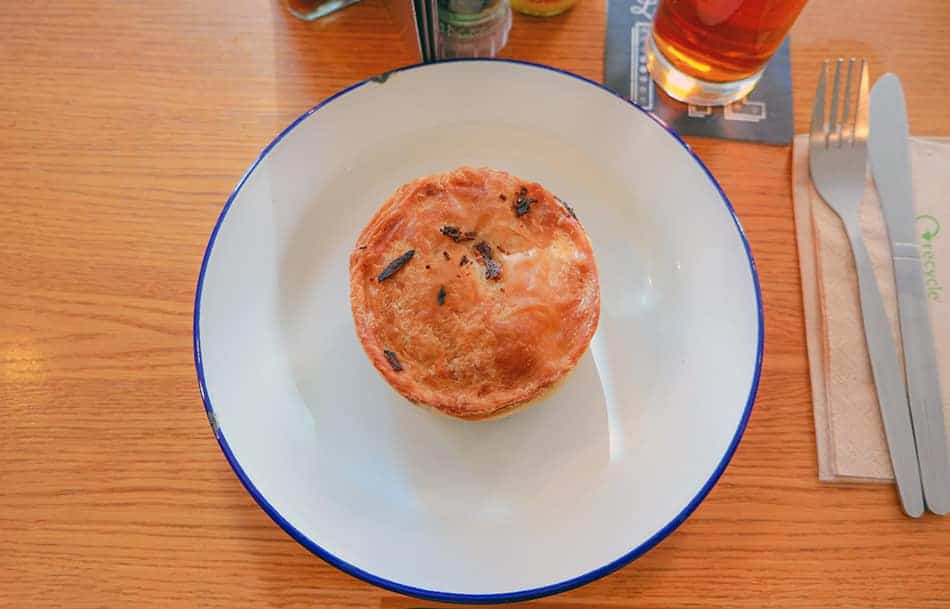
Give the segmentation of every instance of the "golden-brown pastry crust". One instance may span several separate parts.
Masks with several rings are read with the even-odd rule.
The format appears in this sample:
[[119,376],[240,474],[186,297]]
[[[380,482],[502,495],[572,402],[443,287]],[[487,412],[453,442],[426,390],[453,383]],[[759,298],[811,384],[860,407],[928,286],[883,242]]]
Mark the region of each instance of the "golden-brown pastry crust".
[[403,186],[383,204],[360,235],[350,258],[350,300],[358,337],[375,367],[398,392],[413,402],[461,419],[481,419],[504,415],[543,394],[575,367],[597,328],[600,309],[598,276],[590,241],[572,210],[538,184],[525,182],[500,170],[463,168],[422,178]]

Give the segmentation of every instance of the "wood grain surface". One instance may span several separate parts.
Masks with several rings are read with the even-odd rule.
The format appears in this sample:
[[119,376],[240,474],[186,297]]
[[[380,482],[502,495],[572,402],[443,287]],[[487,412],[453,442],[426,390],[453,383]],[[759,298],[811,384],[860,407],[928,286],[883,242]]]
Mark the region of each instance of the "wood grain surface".
[[[314,102],[358,80],[412,61],[379,0],[368,0],[312,25],[295,21],[271,0],[188,1],[182,0],[73,0],[69,2],[4,2],[0,8],[0,537],[0,608],[108,607],[282,607],[430,607],[375,588],[325,565],[284,534],[248,496],[224,460],[204,418],[192,364],[191,315],[196,276],[209,232],[230,190],[259,151],[279,130]],[[764,293],[767,347],[759,396],[745,437],[719,485],[683,526],[648,555],[604,579],[556,598],[534,603],[540,608],[949,607],[950,594],[950,518],[902,518],[893,487],[818,484],[791,197],[788,148],[694,139],[691,143],[725,187],[752,242]],[[803,131],[821,57],[866,53],[876,74],[896,70],[904,79],[914,133],[950,135],[950,4],[942,0],[891,2],[812,0],[794,29],[792,51],[797,128]],[[517,17],[506,56],[548,63],[597,79],[602,78],[604,2],[585,0],[565,16],[546,20]]]

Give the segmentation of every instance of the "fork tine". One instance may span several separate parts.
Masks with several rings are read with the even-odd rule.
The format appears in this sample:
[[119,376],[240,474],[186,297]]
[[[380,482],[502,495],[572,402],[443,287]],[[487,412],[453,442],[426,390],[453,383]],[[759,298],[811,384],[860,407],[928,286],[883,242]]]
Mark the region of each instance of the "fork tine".
[[841,67],[843,59],[839,57],[835,63],[834,76],[832,92],[831,104],[829,112],[828,145],[840,145],[840,139],[835,139],[834,136],[838,132],[839,118],[838,114]]
[[856,61],[854,57],[849,59],[845,82],[845,88],[844,95],[842,99],[842,115],[841,120],[838,126],[838,139],[843,142],[846,141],[850,144],[853,144],[853,124],[851,118],[851,100],[852,74]]
[[824,141],[825,131],[825,117],[824,106],[826,83],[826,74],[828,70],[828,60],[822,61],[821,71],[816,91],[812,114],[810,138],[810,141],[813,146],[818,142],[820,137]]
[[862,58],[859,85],[856,96],[854,123],[852,141],[854,143],[866,143],[869,129],[868,125],[869,121],[869,76],[868,63],[866,58]]

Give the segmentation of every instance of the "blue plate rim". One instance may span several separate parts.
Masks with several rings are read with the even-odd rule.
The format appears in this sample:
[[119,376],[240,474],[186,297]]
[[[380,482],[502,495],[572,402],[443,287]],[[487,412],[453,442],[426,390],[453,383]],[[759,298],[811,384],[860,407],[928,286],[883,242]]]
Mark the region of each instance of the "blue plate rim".
[[[216,221],[204,253],[197,281],[193,318],[193,351],[199,389],[208,419],[219,445],[229,464],[248,492],[265,512],[289,535],[307,549],[331,565],[361,580],[387,590],[435,602],[490,604],[526,601],[571,590],[608,575],[643,555],[672,533],[691,515],[715,485],[731,460],[746,429],[759,386],[764,350],[764,312],[757,269],[748,239],[728,197],[708,168],[683,139],[660,119],[633,102],[618,95],[603,85],[585,77],[556,67],[519,60],[492,58],[466,58],[404,66],[354,84],[328,97],[298,117],[266,146],[237,182]],[[745,406],[736,431],[723,457],[710,477],[693,498],[672,520],[649,538],[622,556],[601,567],[567,580],[545,586],[512,592],[481,594],[456,593],[418,588],[376,576],[331,554],[294,527],[258,490],[247,476],[218,426],[206,383],[202,361],[200,330],[200,308],[205,275],[212,250],[219,230],[241,188],[271,150],[303,121],[337,99],[372,82],[382,82],[395,73],[459,62],[488,62],[513,64],[555,72],[593,86],[625,102],[655,122],[679,143],[714,185],[734,223],[746,254],[755,291],[758,335],[754,374]]]

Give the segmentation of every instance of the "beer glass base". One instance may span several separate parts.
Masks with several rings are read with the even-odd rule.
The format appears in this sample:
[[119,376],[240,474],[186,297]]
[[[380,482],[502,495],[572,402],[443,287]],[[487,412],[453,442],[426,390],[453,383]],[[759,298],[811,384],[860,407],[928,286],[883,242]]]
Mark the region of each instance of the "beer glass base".
[[675,67],[662,53],[657,47],[654,39],[651,34],[646,41],[647,67],[655,83],[665,91],[670,97],[689,104],[700,106],[723,106],[741,99],[750,93],[761,78],[764,68],[751,76],[737,81],[727,82],[713,82],[705,81],[686,74]]

